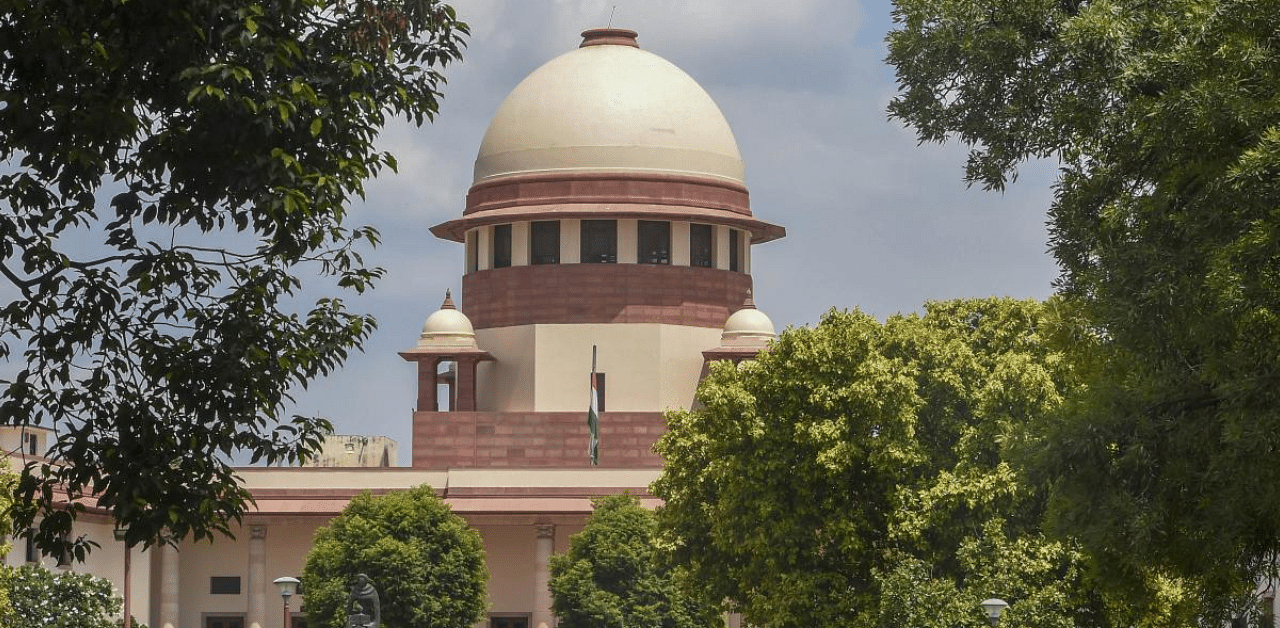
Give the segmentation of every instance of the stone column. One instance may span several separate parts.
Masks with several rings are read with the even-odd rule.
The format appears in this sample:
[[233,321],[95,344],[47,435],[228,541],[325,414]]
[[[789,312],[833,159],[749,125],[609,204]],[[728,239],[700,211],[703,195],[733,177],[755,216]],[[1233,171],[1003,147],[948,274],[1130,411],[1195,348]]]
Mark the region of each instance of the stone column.
[[177,548],[166,543],[161,543],[159,547],[160,559],[159,615],[158,628],[177,628],[180,623],[180,610],[179,593],[180,589],[179,566],[179,554]]
[[479,358],[471,355],[462,355],[456,360],[457,370],[455,384],[455,397],[458,411],[467,412],[475,412],[477,407],[476,398],[476,375]]
[[439,357],[432,356],[418,360],[418,404],[417,411],[422,412],[437,412],[437,372]]
[[266,599],[266,569],[265,564],[266,560],[265,541],[267,530],[267,525],[249,525],[247,580],[245,590],[248,599],[246,623],[247,628],[265,628],[267,620]]
[[531,618],[530,628],[551,628],[555,626],[555,619],[551,610],[552,601],[549,589],[549,561],[554,550],[555,524],[543,523],[536,525],[534,576],[534,606]]

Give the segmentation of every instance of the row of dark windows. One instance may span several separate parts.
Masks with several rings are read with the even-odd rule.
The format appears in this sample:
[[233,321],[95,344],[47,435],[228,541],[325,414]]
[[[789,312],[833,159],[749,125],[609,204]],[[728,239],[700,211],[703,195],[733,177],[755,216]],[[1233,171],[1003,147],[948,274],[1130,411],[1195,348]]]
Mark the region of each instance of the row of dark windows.
[[[617,263],[617,220],[582,220],[580,228],[580,263]],[[671,223],[663,221],[650,221],[640,220],[637,231],[637,259],[640,264],[671,265]],[[560,226],[558,221],[533,221],[530,230],[530,264],[560,264]],[[706,224],[691,224],[689,234],[690,266],[714,268],[713,227]],[[512,266],[512,227],[509,223],[493,226],[492,257],[492,268],[502,268]],[[741,272],[742,235],[739,230],[731,229],[729,243],[729,271]]]
[[[241,578],[238,576],[210,576],[210,594],[215,595],[237,595],[241,593]],[[300,580],[295,589],[295,595],[305,595],[304,588],[302,581]]]
[[[245,617],[242,615],[234,615],[213,614],[204,616],[204,628],[245,628]],[[307,628],[307,618],[305,614],[291,613],[290,624],[293,628]]]

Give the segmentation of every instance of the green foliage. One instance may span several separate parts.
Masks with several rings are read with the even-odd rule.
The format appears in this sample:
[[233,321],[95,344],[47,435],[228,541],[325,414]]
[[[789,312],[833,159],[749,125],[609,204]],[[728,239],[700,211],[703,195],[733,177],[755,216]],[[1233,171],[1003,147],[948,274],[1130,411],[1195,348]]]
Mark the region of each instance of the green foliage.
[[309,625],[325,628],[345,628],[350,589],[358,574],[366,574],[380,593],[382,624],[388,628],[409,628],[428,625],[433,628],[468,628],[485,615],[487,573],[481,536],[450,510],[429,486],[423,486],[376,496],[367,493],[353,499],[339,516],[318,531],[312,549],[308,553],[302,578]]
[[1063,359],[1045,340],[1054,323],[1045,305],[1032,301],[989,299],[927,303],[925,316],[895,316],[882,324],[863,313],[830,311],[816,328],[790,329],[752,364],[716,364],[698,392],[703,408],[668,414],[669,431],[657,445],[667,464],[653,491],[666,501],[658,513],[665,540],[711,598],[729,600],[751,624],[767,628],[915,626],[929,628],[979,628],[986,623],[978,602],[994,595],[1012,603],[1001,628],[1130,625],[1145,618],[1126,614],[1092,591],[1084,574],[1084,560],[1074,542],[1049,539],[1039,529],[1046,496],[1009,462],[1033,435],[1033,420],[1056,409],[1073,378]]
[[0,425],[49,425],[59,435],[48,453],[54,464],[30,466],[23,471],[16,514],[22,529],[39,519],[39,545],[55,555],[87,495],[128,530],[130,545],[148,545],[160,539],[212,538],[244,514],[249,497],[226,462],[238,452],[257,462],[295,461],[309,454],[331,428],[325,419],[284,416],[290,390],[335,369],[374,328],[373,318],[349,312],[340,298],[324,297],[309,305],[300,296],[305,275],[321,294],[368,289],[382,270],[365,266],[358,249],[378,243],[375,229],[344,225],[349,203],[364,194],[364,181],[396,163],[373,145],[389,114],[420,123],[436,114],[442,66],[460,57],[466,27],[446,4],[424,0],[0,0],[0,157],[10,166],[0,177],[0,274],[13,297],[0,305],[0,359],[9,360],[16,344],[24,346],[18,374],[0,383]]
[[52,572],[36,564],[15,568],[6,568],[12,613],[8,616],[0,614],[5,626],[12,628],[114,628],[115,622],[112,618],[119,613],[123,600],[115,595],[110,582],[105,579],[69,571]]
[[[7,556],[13,545],[8,541],[12,528],[9,514],[13,499],[13,489],[16,483],[16,477],[6,470],[0,470],[0,539],[6,539],[0,542],[0,556]],[[9,617],[12,610],[9,598],[9,592],[12,586],[10,582],[13,576],[12,570],[0,566],[0,620]]]
[[562,628],[624,628],[641,626],[659,628],[693,628],[722,626],[716,605],[699,599],[682,571],[660,561],[657,546],[657,523],[653,513],[643,508],[635,497],[627,493],[593,499],[594,511],[581,532],[573,536],[568,552],[552,557],[550,584],[554,611]]
[[1054,155],[1062,164],[1050,213],[1052,249],[1063,269],[1061,287],[1075,319],[1068,333],[1084,386],[1062,415],[1045,422],[1041,453],[1032,462],[1055,491],[1053,515],[1057,528],[1081,538],[1106,580],[1131,590],[1155,565],[1189,581],[1207,601],[1248,595],[1258,578],[1276,574],[1280,543],[1280,211],[1280,3],[1256,0],[895,0],[897,29],[889,35],[889,61],[897,70],[901,91],[888,110],[929,142],[956,138],[973,148],[966,170],[967,180],[999,189],[1025,160]]

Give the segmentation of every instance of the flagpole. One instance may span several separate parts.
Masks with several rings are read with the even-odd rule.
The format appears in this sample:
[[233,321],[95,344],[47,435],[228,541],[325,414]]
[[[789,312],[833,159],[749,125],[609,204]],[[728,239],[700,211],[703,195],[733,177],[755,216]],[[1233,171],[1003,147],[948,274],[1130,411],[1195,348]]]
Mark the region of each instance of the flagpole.
[[593,344],[592,353],[592,363],[590,383],[590,393],[588,417],[589,438],[588,453],[590,464],[594,466],[598,465],[599,428],[597,385],[597,346]]

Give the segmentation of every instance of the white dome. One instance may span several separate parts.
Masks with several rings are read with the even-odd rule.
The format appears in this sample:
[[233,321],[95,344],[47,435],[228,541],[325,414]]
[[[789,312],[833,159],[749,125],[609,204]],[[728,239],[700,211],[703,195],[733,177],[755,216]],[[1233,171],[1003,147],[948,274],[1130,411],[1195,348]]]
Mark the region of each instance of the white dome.
[[477,346],[474,329],[470,319],[456,308],[448,292],[441,308],[429,316],[424,323],[418,344],[418,348],[452,347],[468,347],[473,348]]
[[752,305],[748,305],[732,314],[725,323],[722,335],[722,345],[728,347],[762,347],[766,345],[776,337],[773,324],[770,318]]
[[516,174],[592,172],[642,172],[704,176],[743,183],[743,166],[735,139],[725,117],[709,95],[685,72],[658,56],[634,46],[635,32],[618,29],[587,30],[583,46],[547,62],[522,81],[501,104],[484,137],[475,164],[474,183]]

